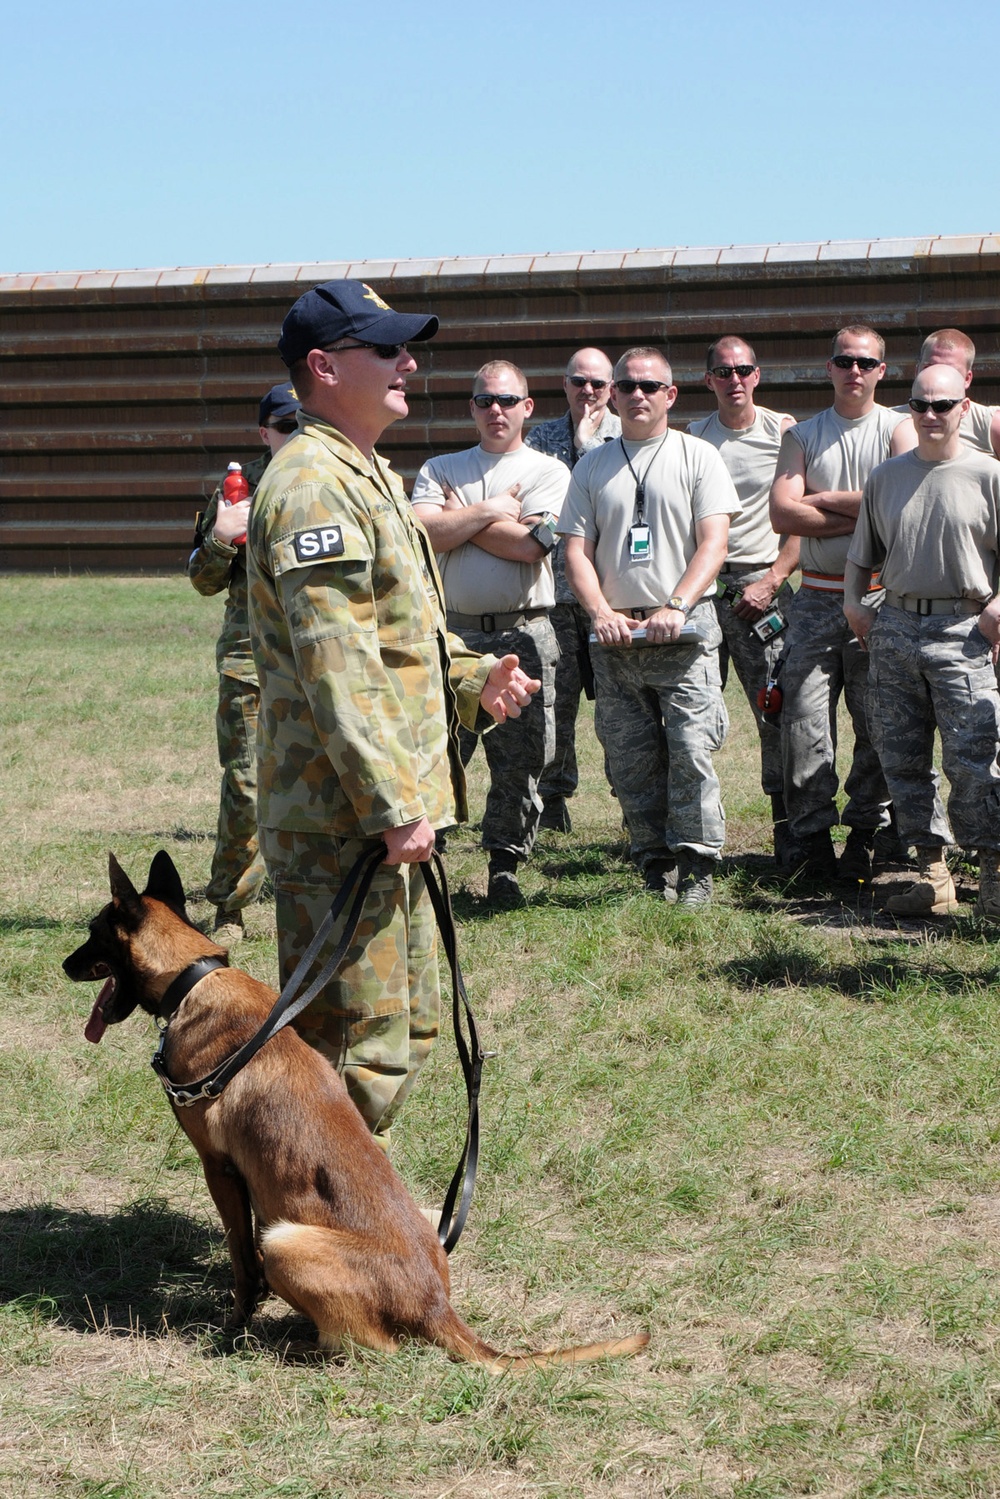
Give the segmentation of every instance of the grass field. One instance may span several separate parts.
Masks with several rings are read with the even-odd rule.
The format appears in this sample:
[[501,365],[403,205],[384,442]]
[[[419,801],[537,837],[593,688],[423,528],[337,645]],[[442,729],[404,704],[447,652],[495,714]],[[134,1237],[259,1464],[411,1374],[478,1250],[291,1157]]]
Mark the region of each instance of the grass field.
[[[970,917],[899,930],[880,908],[885,888],[844,905],[781,889],[761,857],[768,830],[752,727],[731,691],[732,734],[719,760],[732,844],[714,908],[680,913],[643,895],[622,854],[616,805],[605,792],[590,722],[581,727],[585,776],[570,836],[544,834],[524,881],[528,908],[494,918],[484,909],[485,863],[472,830],[451,838],[448,856],[467,982],[492,1060],[484,1084],[484,1141],[477,1201],[453,1263],[456,1305],[486,1339],[503,1347],[546,1346],[650,1329],[650,1348],[635,1361],[502,1378],[450,1363],[433,1349],[322,1360],[308,1350],[309,1327],[274,1299],[235,1348],[223,1339],[229,1265],[199,1167],[148,1065],[156,1030],[138,1013],[93,1048],[82,1037],[93,990],[66,982],[59,967],[106,896],[109,848],[140,883],[157,848],[167,848],[190,889],[206,881],[216,806],[213,643],[221,612],[180,580],[2,579],[6,637],[0,813],[3,1024],[0,1033],[0,1496],[111,1499],[270,1496],[497,1496],[987,1496],[1000,1494],[1000,1106],[995,935]],[[396,1130],[396,1162],[421,1203],[439,1201],[459,1148],[462,1095],[452,1040],[445,1034]],[[271,983],[277,967],[272,913],[253,909],[238,962]],[[472,808],[482,807],[482,767],[476,757]]]

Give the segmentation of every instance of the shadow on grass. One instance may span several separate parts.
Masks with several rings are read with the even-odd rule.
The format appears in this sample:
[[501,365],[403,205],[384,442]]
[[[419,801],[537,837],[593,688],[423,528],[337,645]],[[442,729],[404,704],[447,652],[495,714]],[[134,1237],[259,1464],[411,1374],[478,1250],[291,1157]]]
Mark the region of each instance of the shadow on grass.
[[790,940],[777,941],[770,938],[759,943],[756,951],[720,965],[715,971],[744,988],[821,988],[870,1002],[890,1002],[932,989],[954,996],[992,986],[1000,982],[1000,964],[969,974],[946,963],[918,962],[898,953],[874,954],[862,958],[837,963]]
[[166,1324],[178,1331],[193,1324],[222,1323],[231,1306],[229,1261],[222,1248],[222,1233],[179,1213],[157,1200],[138,1201],[106,1214],[62,1208],[50,1203],[0,1211],[0,1304],[16,1302],[27,1308],[36,1308],[43,1318],[79,1332],[96,1331],[126,1336],[162,1334]]
[[0,934],[9,935],[24,931],[47,930],[73,930],[78,924],[73,921],[67,921],[40,915],[23,914],[25,915],[0,915]]

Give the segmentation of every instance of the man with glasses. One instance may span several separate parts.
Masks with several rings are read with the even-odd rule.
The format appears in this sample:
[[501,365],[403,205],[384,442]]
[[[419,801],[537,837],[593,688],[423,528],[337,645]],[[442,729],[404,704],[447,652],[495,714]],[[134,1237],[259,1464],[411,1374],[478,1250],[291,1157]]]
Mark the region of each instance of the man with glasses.
[[724,685],[731,659],[755,718],[760,740],[762,789],[771,801],[775,857],[781,862],[787,838],[779,721],[776,713],[762,713],[757,696],[775,679],[785,638],[781,632],[765,641],[752,627],[776,607],[786,619],[793,596],[788,579],[798,566],[799,537],[778,538],[771,526],[768,501],[783,433],[794,424],[794,417],[757,405],[754,398],[761,374],[753,348],[742,338],[726,335],[708,349],[705,382],[717,401],[717,411],[708,417],[688,423],[688,433],[713,444],[731,475],[743,509],[730,525],[727,559],[721,571],[715,605],[724,641],[719,651]]
[[[933,332],[924,339],[918,358],[917,373],[933,365],[946,365],[956,369],[962,375],[966,392],[971,384],[976,350],[973,340],[956,328],[944,328]],[[972,450],[1000,457],[1000,407],[981,404],[970,399],[960,427],[960,436],[963,443]],[[905,415],[909,415],[909,407],[905,405],[895,408]]]
[[[206,897],[216,908],[213,937],[227,948],[242,940],[244,929],[243,909],[258,897],[265,875],[258,844],[256,793],[256,735],[260,697],[251,646],[248,615],[245,540],[251,499],[227,506],[218,487],[196,527],[196,546],[188,561],[188,575],[197,592],[208,597],[226,590],[225,614],[216,649],[219,691],[216,725],[222,780],[216,840]],[[294,388],[288,382],[272,387],[258,404],[258,431],[267,451],[243,469],[252,496],[268,463],[295,430],[299,405]]]
[[[994,667],[1000,641],[1000,469],[993,456],[969,449],[961,435],[969,404],[964,371],[942,363],[928,365],[915,377],[910,404],[917,436],[916,450],[879,465],[869,475],[847,561],[844,612],[862,647],[870,653],[870,709],[872,733],[898,817],[901,838],[916,848],[919,872],[914,884],[886,902],[894,914],[920,917],[949,915],[957,910],[955,889],[943,852],[952,842],[980,850],[980,883],[976,914],[1000,922],[1000,769],[997,764],[1000,706]],[[940,804],[933,754],[935,724],[940,732],[943,766],[951,788],[947,819]],[[885,588],[885,602],[876,615],[863,603],[876,567]]]
[[[834,388],[834,405],[789,429],[784,435],[770,498],[771,523],[776,532],[801,537],[802,584],[793,603],[783,665],[781,729],[789,839],[784,870],[825,880],[837,877],[856,882],[871,881],[876,832],[889,825],[889,798],[877,756],[870,740],[866,711],[867,659],[843,616],[845,564],[866,478],[878,463],[913,446],[916,434],[905,417],[875,403],[875,391],[885,372],[883,338],[872,328],[858,323],[837,332],[826,368]],[[838,866],[829,829],[837,822],[836,709],[843,693],[855,732],[852,764],[844,785],[848,800],[841,819],[851,829]],[[875,591],[865,607],[873,607],[881,596]]]
[[716,576],[726,557],[730,519],[741,510],[731,478],[712,445],[669,429],[668,414],[678,395],[668,360],[658,349],[637,346],[623,354],[615,368],[613,397],[622,423],[622,437],[584,456],[574,468],[559,530],[566,538],[566,576],[592,623],[597,730],[629,830],[632,856],[650,892],[690,907],[710,902],[726,823],[711,755],[723,744],[727,727],[718,662],[721,634],[712,600]]
[[[555,595],[550,557],[555,541],[553,524],[560,511],[570,475],[560,462],[526,447],[521,433],[533,407],[525,378],[518,366],[500,360],[486,363],[476,375],[469,409],[481,438],[476,447],[430,460],[418,473],[411,499],[438,555],[450,628],[473,650],[501,655],[516,654],[532,677],[541,681],[541,692],[523,715],[484,737],[484,748],[490,772],[490,785],[482,823],[482,845],[488,856],[488,902],[501,909],[523,903],[517,868],[531,853],[542,805],[538,783],[554,749],[553,705],[558,648],[550,617]],[[468,764],[479,738],[464,728],[461,735],[462,760]]]
[[[560,538],[551,556],[556,601],[550,615],[559,648],[555,692],[555,752],[552,762],[545,769],[538,789],[544,803],[538,826],[564,832],[572,830],[568,802],[576,790],[579,780],[575,743],[575,730],[581,691],[593,696],[588,644],[589,618],[577,603],[565,577],[564,544]],[[567,413],[533,427],[525,439],[526,446],[559,459],[570,471],[583,454],[620,436],[621,423],[609,405],[613,367],[605,354],[596,348],[583,348],[572,355],[562,381],[568,407]]]
[[434,918],[418,864],[432,857],[435,829],[468,815],[457,741],[458,719],[471,728],[521,712],[537,688],[513,658],[479,658],[447,632],[434,554],[397,478],[374,446],[388,426],[407,415],[406,382],[417,366],[405,343],[428,340],[439,328],[436,316],[395,313],[373,289],[358,281],[330,281],[302,295],[285,318],[278,347],[302,402],[298,432],[272,461],[259,487],[250,517],[248,544],[251,631],[261,690],[258,797],[261,847],[275,890],[281,978],[286,982],[358,858],[384,848],[347,960],[295,1023],[298,1031],[342,1072],[350,1095],[381,1145],[438,1031],[439,997]]

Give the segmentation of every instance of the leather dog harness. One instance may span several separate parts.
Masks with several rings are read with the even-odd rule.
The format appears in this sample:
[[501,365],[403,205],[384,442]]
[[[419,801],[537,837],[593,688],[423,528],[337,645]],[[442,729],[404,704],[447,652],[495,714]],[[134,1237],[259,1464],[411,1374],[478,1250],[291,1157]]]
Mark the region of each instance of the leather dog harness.
[[[201,1080],[183,1085],[174,1084],[166,1070],[164,1051],[169,1023],[182,1000],[201,979],[216,968],[228,966],[226,958],[208,957],[197,960],[174,979],[161,1001],[157,1022],[162,1024],[159,1046],[150,1061],[171,1101],[178,1108],[217,1098],[227,1085],[273,1036],[308,1006],[340,966],[351,946],[375,872],[387,854],[384,846],[363,854],[353,865],[309,945],[257,1033]],[[483,1063],[491,1053],[483,1052],[458,961],[455,925],[443,863],[436,852],[432,863],[419,864],[441,935],[452,978],[454,1032],[468,1097],[468,1121],[463,1151],[445,1197],[438,1232],[439,1241],[449,1254],[459,1240],[471,1205],[478,1162],[479,1144],[478,1104]],[[322,949],[353,893],[353,899],[338,945],[304,993],[297,994],[304,977]],[[463,1008],[468,1032],[467,1041],[462,1028]]]

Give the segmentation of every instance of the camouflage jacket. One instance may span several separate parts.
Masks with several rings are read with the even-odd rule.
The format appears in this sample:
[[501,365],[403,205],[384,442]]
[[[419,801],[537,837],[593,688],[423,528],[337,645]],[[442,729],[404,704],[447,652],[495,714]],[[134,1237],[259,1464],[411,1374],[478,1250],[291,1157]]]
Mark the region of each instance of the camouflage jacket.
[[[525,438],[525,445],[562,461],[571,471],[582,454],[576,451],[571,414],[567,411],[563,416],[540,423],[531,429]],[[565,576],[564,541],[561,537],[551,555],[556,599],[557,604],[574,603],[575,598]],[[583,452],[588,452],[619,436],[621,432],[620,420],[615,413],[606,408],[604,417],[596,433],[586,442]]]
[[[256,669],[253,660],[249,632],[245,546],[230,545],[212,537],[216,514],[222,498],[221,484],[215,491],[199,522],[196,534],[196,546],[188,561],[188,575],[197,592],[208,597],[228,589],[223,625],[216,645],[216,660],[219,673],[246,682],[256,682]],[[244,474],[253,495],[270,458],[270,454],[263,454],[244,466]]]
[[255,497],[248,538],[249,614],[261,694],[258,742],[258,819],[264,827],[368,839],[426,816],[436,828],[468,816],[457,734],[459,722],[477,730],[488,721],[478,702],[495,657],[476,655],[446,630],[441,585],[429,539],[412,511],[401,482],[376,453],[370,463],[353,444],[320,418],[300,416],[301,429],[273,459]]

